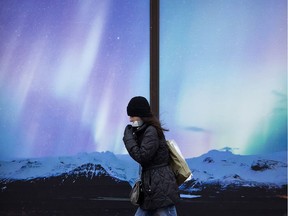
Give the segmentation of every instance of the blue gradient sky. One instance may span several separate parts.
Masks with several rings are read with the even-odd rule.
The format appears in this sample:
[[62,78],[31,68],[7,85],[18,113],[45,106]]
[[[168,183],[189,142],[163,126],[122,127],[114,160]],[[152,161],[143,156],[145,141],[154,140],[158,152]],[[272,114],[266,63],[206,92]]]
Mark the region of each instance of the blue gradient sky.
[[[130,98],[136,95],[149,96],[149,0],[63,0],[59,1],[17,0],[1,0],[0,5],[0,141],[0,159],[65,155],[72,155],[82,152],[104,151],[108,150],[117,153],[127,153],[122,142],[123,130],[128,121],[126,106]],[[286,24],[287,18],[286,1],[282,0],[202,1],[166,0],[161,2],[160,61],[161,89],[160,114],[162,122],[170,129],[166,137],[176,139],[186,157],[197,156],[211,149],[219,149],[227,146],[239,149],[238,153],[248,154],[286,149],[287,125],[285,130],[287,111],[287,70],[286,66],[287,30]]]

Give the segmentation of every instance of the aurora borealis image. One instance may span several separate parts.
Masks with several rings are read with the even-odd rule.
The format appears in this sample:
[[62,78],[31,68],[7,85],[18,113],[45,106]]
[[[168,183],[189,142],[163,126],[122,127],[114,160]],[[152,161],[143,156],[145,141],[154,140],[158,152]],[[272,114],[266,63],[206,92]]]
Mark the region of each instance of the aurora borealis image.
[[160,99],[161,115],[171,133],[169,137],[178,141],[187,156],[192,155],[201,155],[209,149],[218,149],[229,148],[240,154],[251,154],[268,153],[287,150],[287,1],[256,0],[226,1],[161,1],[160,26],[160,74],[161,79],[160,88],[161,92]]
[[125,152],[122,140],[124,128],[129,121],[126,111],[127,103],[134,94],[149,94],[149,1],[84,0],[45,1],[31,0],[24,1],[14,0],[5,0],[0,2],[0,36],[1,40],[0,73],[0,138],[1,151],[0,159],[19,157],[38,157],[62,155],[72,155],[82,152],[104,151]]
[[[149,98],[149,0],[51,0],[47,1],[29,0],[1,0],[0,5],[0,148],[0,160],[15,158],[73,155],[84,152],[110,151],[116,154],[127,153],[122,140],[124,128],[130,122],[126,112],[126,106],[132,96],[141,95]],[[253,154],[277,151],[287,151],[287,0],[224,0],[220,1],[206,0],[160,0],[160,118],[163,126],[169,128],[166,138],[175,140],[179,145],[185,157],[198,156],[212,149],[232,148],[238,154]]]

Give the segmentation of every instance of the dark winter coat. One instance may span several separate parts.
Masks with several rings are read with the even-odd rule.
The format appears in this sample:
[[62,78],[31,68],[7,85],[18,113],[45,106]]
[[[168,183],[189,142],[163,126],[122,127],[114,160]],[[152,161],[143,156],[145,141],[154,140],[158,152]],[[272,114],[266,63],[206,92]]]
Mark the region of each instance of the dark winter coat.
[[159,139],[155,126],[147,126],[145,124],[135,130],[135,128],[131,128],[126,127],[123,140],[125,144],[127,150],[130,156],[141,165],[142,169],[142,177],[144,196],[143,202],[139,205],[142,209],[149,210],[160,208],[175,204],[179,198],[178,186],[176,182],[174,174],[169,165],[169,151],[166,144],[165,138]]

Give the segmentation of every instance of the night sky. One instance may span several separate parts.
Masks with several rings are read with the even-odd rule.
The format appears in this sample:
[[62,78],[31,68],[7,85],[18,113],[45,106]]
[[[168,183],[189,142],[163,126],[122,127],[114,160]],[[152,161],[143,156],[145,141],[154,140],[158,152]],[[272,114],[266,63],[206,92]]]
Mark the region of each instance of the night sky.
[[90,0],[81,1],[77,0],[45,1],[31,0],[23,1],[7,0],[0,3],[0,36],[1,40],[0,75],[0,129],[0,144],[1,149],[0,158],[21,157],[35,157],[59,155],[72,155],[81,152],[104,151],[125,152],[122,140],[124,129],[129,120],[126,113],[126,107],[130,98],[135,95],[149,95],[149,1],[101,1]]
[[222,1],[206,0],[181,1],[171,0],[162,2],[160,23],[161,29],[160,35],[161,103],[162,120],[170,130],[168,137],[177,140],[187,156],[204,154],[209,149],[232,148],[236,154],[256,154],[287,150],[287,0],[226,0]]
[[[49,1],[27,0],[1,0],[0,5],[0,134],[0,159],[65,155],[72,155],[82,152],[104,151],[108,150],[117,153],[127,153],[123,145],[123,131],[129,120],[126,113],[126,106],[131,97],[139,94],[149,98],[149,0],[53,0]],[[287,52],[287,8],[286,1],[280,0],[202,1],[166,0],[160,1],[160,119],[169,130],[167,138],[175,139],[186,157],[196,156],[204,153],[211,149],[230,147],[240,154],[245,154],[287,150],[286,146],[287,138]]]

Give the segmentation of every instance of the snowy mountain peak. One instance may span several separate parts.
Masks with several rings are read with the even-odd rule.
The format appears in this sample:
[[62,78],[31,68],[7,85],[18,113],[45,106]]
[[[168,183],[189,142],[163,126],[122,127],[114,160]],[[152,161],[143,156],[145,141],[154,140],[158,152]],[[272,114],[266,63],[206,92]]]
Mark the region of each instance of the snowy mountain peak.
[[[138,177],[138,164],[131,159],[129,155],[115,155],[110,152],[96,152],[92,153],[83,153],[70,157],[58,157],[18,160],[14,160],[9,162],[5,161],[0,162],[0,180],[7,180],[11,181],[15,180],[52,177],[64,175],[71,175],[90,179],[99,176],[110,176],[114,179],[130,182],[131,186]],[[280,187],[287,184],[287,152],[280,152],[267,155],[251,155],[247,156],[239,155],[235,155],[228,150],[222,151],[213,150],[199,157],[187,159],[186,160],[193,174],[192,182],[205,183],[222,183],[226,185],[238,183],[237,184],[256,186],[258,184],[272,184]]]
[[187,161],[193,173],[193,178],[195,182],[215,183],[221,182],[224,184],[235,184],[235,183],[244,185],[267,184],[272,184],[278,186],[287,185],[287,160],[286,162],[287,152],[279,152],[267,155],[251,155],[247,156],[239,155],[235,155],[229,151],[221,151],[213,150],[197,158],[187,159]]
[[69,175],[73,174],[74,175],[80,176],[84,176],[91,179],[96,176],[109,176],[109,175],[105,169],[99,164],[87,163],[88,164],[84,164],[74,169],[68,173]]

